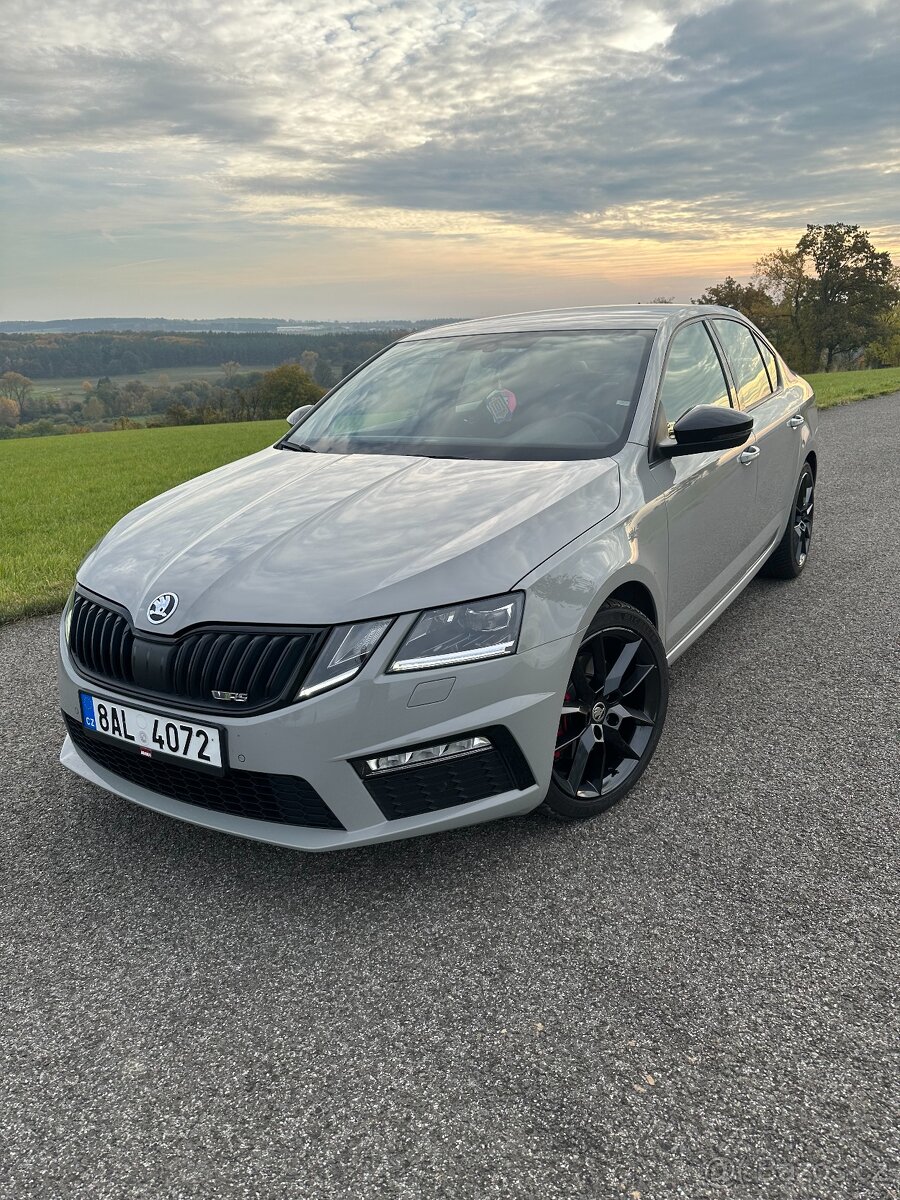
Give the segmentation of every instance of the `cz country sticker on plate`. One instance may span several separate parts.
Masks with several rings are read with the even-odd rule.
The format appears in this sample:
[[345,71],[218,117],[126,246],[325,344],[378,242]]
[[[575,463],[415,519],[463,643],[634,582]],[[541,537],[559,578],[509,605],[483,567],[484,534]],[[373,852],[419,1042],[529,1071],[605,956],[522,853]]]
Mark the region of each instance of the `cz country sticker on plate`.
[[80,697],[83,728],[133,746],[143,756],[151,759],[159,756],[201,766],[222,768],[221,732],[216,728],[140,710],[81,692]]

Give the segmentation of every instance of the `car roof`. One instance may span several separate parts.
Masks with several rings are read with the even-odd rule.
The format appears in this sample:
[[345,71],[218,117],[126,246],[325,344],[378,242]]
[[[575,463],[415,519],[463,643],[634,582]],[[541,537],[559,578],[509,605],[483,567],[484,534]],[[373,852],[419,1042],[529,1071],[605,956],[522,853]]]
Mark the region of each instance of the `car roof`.
[[734,309],[710,305],[636,304],[548,309],[479,318],[431,328],[411,335],[406,340],[423,340],[456,336],[534,331],[609,329],[659,329],[665,326],[676,326],[689,317],[705,315],[740,317]]

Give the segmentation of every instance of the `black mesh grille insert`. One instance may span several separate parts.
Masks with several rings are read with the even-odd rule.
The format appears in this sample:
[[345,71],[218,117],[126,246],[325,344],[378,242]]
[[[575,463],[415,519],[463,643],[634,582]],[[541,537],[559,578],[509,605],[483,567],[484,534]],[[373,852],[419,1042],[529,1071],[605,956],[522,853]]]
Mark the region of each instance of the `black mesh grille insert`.
[[[325,637],[326,630],[303,628],[285,630],[206,627],[170,637],[135,632],[126,614],[95,599],[75,593],[68,648],[83,674],[142,695],[189,702],[191,708],[234,715],[261,711],[291,702]],[[215,699],[213,691],[247,696],[245,701]]]
[[221,775],[202,772],[156,757],[149,760],[134,752],[87,733],[76,719],[64,713],[68,732],[78,750],[101,767],[127,781],[176,800],[210,810],[235,816],[290,825],[334,829],[344,828],[311,785],[300,777],[227,770]]
[[367,775],[364,782],[372,797],[388,819],[397,819],[431,812],[487,798],[517,787],[504,758],[498,750],[491,749],[445,760],[433,760],[420,766]]

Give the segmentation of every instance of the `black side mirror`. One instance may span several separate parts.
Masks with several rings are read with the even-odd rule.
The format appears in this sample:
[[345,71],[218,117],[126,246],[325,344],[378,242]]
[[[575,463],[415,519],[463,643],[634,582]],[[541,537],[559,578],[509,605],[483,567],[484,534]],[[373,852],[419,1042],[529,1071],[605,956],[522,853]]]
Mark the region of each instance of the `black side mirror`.
[[673,437],[660,443],[658,449],[661,456],[669,458],[682,455],[710,452],[740,446],[748,440],[753,431],[753,417],[732,408],[710,405],[698,405],[684,413],[673,426]]

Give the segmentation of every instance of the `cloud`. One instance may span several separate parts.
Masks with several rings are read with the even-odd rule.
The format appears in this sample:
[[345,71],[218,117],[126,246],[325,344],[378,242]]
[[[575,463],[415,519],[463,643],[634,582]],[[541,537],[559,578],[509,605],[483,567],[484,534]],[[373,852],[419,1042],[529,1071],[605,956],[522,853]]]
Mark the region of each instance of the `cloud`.
[[782,235],[810,220],[854,219],[900,245],[896,197],[900,103],[895,60],[900,37],[900,7],[876,0],[285,0],[150,0],[136,9],[106,0],[47,0],[38,23],[22,6],[0,53],[0,139],[6,151],[9,226],[50,242],[96,235],[134,243],[121,262],[173,256],[214,240],[296,238],[314,230],[344,253],[351,232],[441,242],[481,239],[486,254],[502,256],[514,243],[524,257],[540,244],[544,262],[583,260],[593,246],[652,244],[673,248]]
[[[322,191],[398,207],[492,212],[543,225],[550,221],[572,230],[603,230],[602,217],[625,205],[706,201],[706,220],[733,219],[740,213],[764,222],[767,214],[802,222],[823,204],[842,203],[875,223],[896,221],[896,175],[885,174],[886,164],[897,165],[896,45],[900,42],[900,9],[870,13],[841,4],[810,6],[809,21],[797,21],[798,4],[737,2],[682,19],[660,52],[623,56],[607,51],[590,72],[573,52],[569,71],[551,89],[499,88],[473,113],[437,124],[418,145],[371,152],[333,163],[316,185]],[[291,178],[261,176],[260,191],[293,190]],[[522,60],[513,65],[512,76],[528,70]],[[296,184],[297,191],[314,187],[308,177]]]

